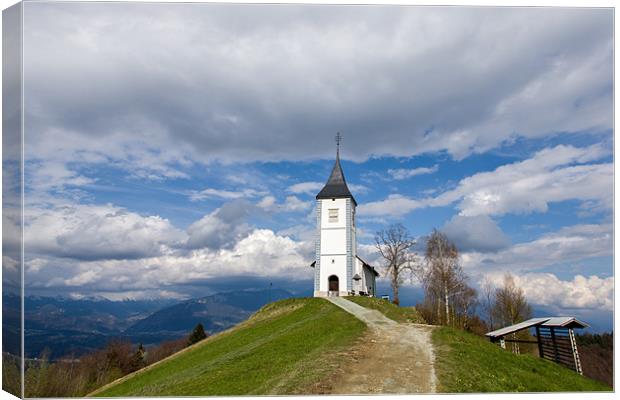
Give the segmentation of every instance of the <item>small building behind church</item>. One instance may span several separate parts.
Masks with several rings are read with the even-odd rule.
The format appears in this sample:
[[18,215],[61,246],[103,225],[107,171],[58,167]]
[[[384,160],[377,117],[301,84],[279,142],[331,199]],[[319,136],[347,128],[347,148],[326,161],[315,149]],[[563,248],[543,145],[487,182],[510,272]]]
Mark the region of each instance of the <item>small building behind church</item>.
[[335,163],[330,176],[326,184],[316,197],[317,223],[317,235],[315,247],[315,260],[311,265],[314,269],[314,297],[357,295],[375,296],[377,271],[357,255],[355,212],[357,204],[346,183],[339,158],[339,146],[338,146]]

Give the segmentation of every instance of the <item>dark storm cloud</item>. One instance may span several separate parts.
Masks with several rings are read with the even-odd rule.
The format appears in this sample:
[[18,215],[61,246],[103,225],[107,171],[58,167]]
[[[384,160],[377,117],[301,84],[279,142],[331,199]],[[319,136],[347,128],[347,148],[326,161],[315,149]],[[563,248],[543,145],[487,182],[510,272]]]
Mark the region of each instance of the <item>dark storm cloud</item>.
[[[152,151],[144,160],[174,168],[174,163],[322,158],[332,153],[332,136],[337,129],[345,133],[344,157],[362,161],[373,154],[407,156],[423,152],[447,150],[457,158],[475,151],[484,151],[518,135],[539,136],[557,132],[611,129],[611,98],[612,12],[599,9],[530,9],[306,6],[294,5],[138,4],[64,4],[32,3],[26,6],[25,23],[26,98],[31,158],[86,150],[122,162],[137,162],[123,152],[135,142],[149,146]],[[40,136],[52,131],[61,142],[51,144]]]

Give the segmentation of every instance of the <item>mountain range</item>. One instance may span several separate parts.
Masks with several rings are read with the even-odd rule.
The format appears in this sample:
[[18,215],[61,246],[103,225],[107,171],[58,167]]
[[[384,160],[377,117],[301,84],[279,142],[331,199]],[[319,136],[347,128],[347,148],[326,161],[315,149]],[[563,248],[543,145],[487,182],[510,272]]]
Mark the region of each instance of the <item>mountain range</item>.
[[[163,341],[180,338],[188,334],[198,323],[202,323],[208,333],[212,334],[226,329],[244,320],[261,307],[271,301],[292,297],[292,293],[285,290],[275,288],[262,290],[245,290],[220,293],[200,298],[183,301],[166,299],[113,301],[103,298],[90,298],[78,299],[59,297],[25,296],[25,353],[27,358],[36,358],[45,355],[53,359],[68,355],[76,356],[104,347],[107,342],[116,338],[146,345],[155,345]],[[15,354],[19,354],[19,296],[5,293],[3,300],[5,311],[3,327],[3,351],[7,351]],[[13,308],[16,312],[10,312]]]

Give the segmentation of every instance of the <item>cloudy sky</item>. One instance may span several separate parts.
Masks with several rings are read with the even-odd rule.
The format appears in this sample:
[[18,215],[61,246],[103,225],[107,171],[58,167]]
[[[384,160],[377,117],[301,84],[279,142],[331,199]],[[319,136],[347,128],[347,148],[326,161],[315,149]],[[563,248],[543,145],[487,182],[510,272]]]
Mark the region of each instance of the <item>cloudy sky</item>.
[[402,222],[421,243],[434,227],[443,230],[461,249],[463,266],[475,287],[486,277],[498,283],[507,270],[515,274],[532,304],[557,312],[611,322],[613,295],[612,197],[613,193],[612,114],[613,11],[603,9],[487,8],[191,4],[37,3],[24,4],[24,51],[26,222],[26,276],[28,293],[128,297],[189,297],[229,288],[275,284],[310,291],[314,242],[314,197],[329,175],[335,154],[334,134],[341,131],[343,168],[358,203],[359,250],[371,261],[378,262],[372,246],[374,232],[394,222]]

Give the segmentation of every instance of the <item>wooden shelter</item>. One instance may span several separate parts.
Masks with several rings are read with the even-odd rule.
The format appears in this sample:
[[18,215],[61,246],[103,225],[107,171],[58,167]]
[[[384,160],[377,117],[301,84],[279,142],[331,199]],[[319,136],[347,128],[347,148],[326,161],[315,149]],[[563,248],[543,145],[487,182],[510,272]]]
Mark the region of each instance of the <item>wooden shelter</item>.
[[[506,348],[505,342],[520,343],[537,343],[540,357],[559,363],[583,375],[574,333],[574,328],[581,329],[589,326],[573,317],[544,317],[542,318],[534,318],[484,334],[494,343],[498,342],[502,348]],[[516,340],[516,333],[528,329],[535,329],[536,341],[524,340]],[[507,336],[511,338],[506,339]]]

